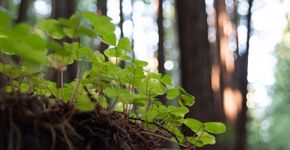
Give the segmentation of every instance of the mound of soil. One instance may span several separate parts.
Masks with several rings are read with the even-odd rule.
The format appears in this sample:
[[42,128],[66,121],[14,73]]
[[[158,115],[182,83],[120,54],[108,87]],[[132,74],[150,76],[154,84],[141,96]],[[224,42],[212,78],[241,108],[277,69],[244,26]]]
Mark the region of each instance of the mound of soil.
[[96,111],[84,112],[80,111],[74,108],[72,104],[65,103],[61,101],[56,101],[43,96],[36,96],[31,94],[19,93],[0,93],[0,150],[86,150],[138,150],[169,149],[170,145],[173,145],[165,138],[170,138],[169,134],[161,130],[151,131],[143,127],[143,125],[131,119],[125,114],[118,112],[112,112],[99,107],[94,110]]

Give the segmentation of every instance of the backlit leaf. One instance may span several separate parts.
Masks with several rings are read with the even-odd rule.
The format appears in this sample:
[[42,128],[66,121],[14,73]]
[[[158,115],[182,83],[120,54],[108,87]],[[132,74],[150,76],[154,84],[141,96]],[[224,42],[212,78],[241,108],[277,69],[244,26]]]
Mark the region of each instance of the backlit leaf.
[[219,122],[206,122],[205,124],[204,122],[205,129],[206,131],[214,134],[220,134],[225,132],[226,130],[226,128],[224,124]]
[[173,99],[180,95],[180,93],[179,89],[175,88],[171,88],[173,89],[169,89],[167,92],[167,97],[166,95],[167,99]]
[[124,49],[124,50],[129,52],[133,52],[133,51],[130,46],[130,40],[127,38],[121,38],[118,43],[117,48],[120,49]]
[[166,75],[162,76],[163,77],[159,80],[164,84],[170,86],[172,86],[172,80],[170,76],[169,75]]
[[184,124],[193,131],[196,132],[202,130],[202,126],[203,126],[202,122],[199,121],[195,119],[189,118],[185,119],[184,120]]
[[108,34],[110,35],[102,36],[104,37],[100,40],[107,44],[114,46],[116,46],[116,35],[114,34]]

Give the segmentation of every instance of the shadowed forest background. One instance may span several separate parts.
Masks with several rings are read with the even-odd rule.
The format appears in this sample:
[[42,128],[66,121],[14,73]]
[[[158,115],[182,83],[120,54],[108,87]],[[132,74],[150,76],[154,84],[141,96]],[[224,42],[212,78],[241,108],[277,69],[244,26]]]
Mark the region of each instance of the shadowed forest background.
[[[75,13],[83,11],[92,11],[99,15],[106,15],[112,18],[112,22],[117,26],[116,30],[117,38],[126,36],[131,40],[135,58],[148,61],[149,63],[146,69],[154,72],[167,73],[173,77],[175,85],[180,85],[196,98],[196,103],[192,108],[188,116],[203,121],[217,121],[224,122],[227,127],[227,133],[218,136],[217,144],[199,149],[206,150],[261,150],[286,150],[290,149],[289,139],[290,135],[288,131],[290,117],[289,112],[290,97],[289,93],[290,85],[288,78],[290,74],[290,22],[290,15],[286,15],[290,9],[289,0],[274,0],[270,2],[266,0],[0,0],[0,9],[6,9],[9,14],[14,17],[15,23],[27,22],[32,25],[44,18],[67,18]],[[80,39],[81,44],[91,46],[96,50],[102,52],[108,47],[98,39],[90,40],[84,37]],[[71,64],[63,76],[67,83],[76,77],[76,64]],[[47,71],[47,76],[56,82],[59,75],[54,70]],[[5,85],[5,78],[0,74],[0,87]],[[173,103],[168,101],[161,97],[164,103]],[[268,16],[265,11],[273,15]],[[185,130],[184,134],[191,134]]]

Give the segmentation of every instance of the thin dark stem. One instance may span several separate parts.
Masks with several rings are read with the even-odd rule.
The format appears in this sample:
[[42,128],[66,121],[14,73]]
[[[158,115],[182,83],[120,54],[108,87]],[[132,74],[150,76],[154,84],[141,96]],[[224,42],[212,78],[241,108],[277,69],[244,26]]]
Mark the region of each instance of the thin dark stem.
[[60,71],[60,81],[62,96],[62,100],[64,100],[64,72],[62,71]]
[[134,120],[140,121],[146,123],[148,123],[154,125],[163,130],[167,132],[174,137],[175,140],[179,143],[181,143],[178,139],[176,135],[167,129],[157,123],[153,122],[146,121],[140,118],[129,117],[129,119]]

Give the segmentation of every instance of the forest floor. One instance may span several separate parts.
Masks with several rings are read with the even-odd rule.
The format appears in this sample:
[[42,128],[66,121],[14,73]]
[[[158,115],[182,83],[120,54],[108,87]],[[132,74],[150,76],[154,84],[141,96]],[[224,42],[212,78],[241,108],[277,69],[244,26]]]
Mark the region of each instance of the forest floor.
[[142,120],[131,118],[127,115],[119,112],[113,112],[97,106],[95,110],[86,112],[80,111],[74,108],[72,104],[61,101],[57,101],[47,97],[21,93],[17,92],[11,93],[0,93],[0,149],[15,150],[72,150],[94,150],[98,149],[103,150],[133,150],[144,149],[148,150],[159,149],[168,149],[173,144],[167,139],[170,139],[170,135],[163,130],[150,131],[144,127],[146,123],[140,123]]

